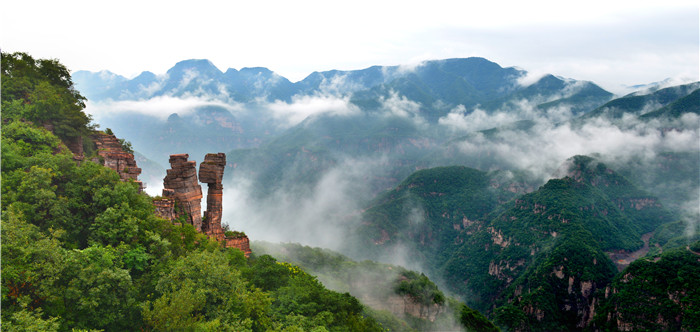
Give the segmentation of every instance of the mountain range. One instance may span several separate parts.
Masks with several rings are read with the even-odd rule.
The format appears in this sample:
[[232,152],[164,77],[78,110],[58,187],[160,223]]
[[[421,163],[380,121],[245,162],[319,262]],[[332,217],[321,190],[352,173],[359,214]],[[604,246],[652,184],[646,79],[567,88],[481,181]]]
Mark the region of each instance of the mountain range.
[[[654,297],[643,301],[665,310],[653,326],[648,313],[618,307],[638,295],[625,278],[628,272],[655,282],[661,275],[649,261],[671,266],[675,257],[689,262],[697,254],[700,152],[700,82],[649,89],[618,97],[590,82],[545,75],[533,80],[524,69],[505,68],[483,58],[432,60],[416,66],[375,66],[360,70],[315,72],[295,83],[262,67],[222,71],[206,60],[182,60],[162,76],[146,72],[131,80],[108,72],[77,72],[72,76],[78,89],[88,97],[88,109],[105,126],[132,142],[154,172],[149,175],[157,183],[169,154],[188,153],[196,160],[207,152],[226,152],[228,163],[224,176],[226,222],[256,239],[301,243],[331,248],[358,260],[369,258],[420,270],[445,289],[509,330],[580,330],[597,327],[616,329],[688,327],[699,316],[688,303],[697,303],[697,292],[680,279],[664,289],[653,289]],[[698,269],[692,263],[681,275]],[[655,300],[667,296],[672,303]]]

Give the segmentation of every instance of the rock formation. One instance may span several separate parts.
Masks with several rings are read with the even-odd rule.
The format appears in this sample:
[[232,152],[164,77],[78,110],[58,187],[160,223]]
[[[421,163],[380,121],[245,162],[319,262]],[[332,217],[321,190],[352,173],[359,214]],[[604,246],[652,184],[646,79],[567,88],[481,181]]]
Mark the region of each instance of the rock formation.
[[221,227],[222,211],[222,201],[223,189],[222,182],[224,170],[226,163],[226,157],[224,153],[215,154],[211,153],[206,155],[204,160],[200,165],[199,174],[200,182],[208,184],[207,199],[207,209],[204,214],[205,221],[203,224],[202,231],[207,234],[217,238],[224,234]]
[[175,211],[174,190],[170,189],[163,189],[163,193],[162,197],[153,200],[153,204],[155,208],[155,214],[159,217],[167,220],[172,221],[176,219]]
[[185,216],[186,221],[194,226],[197,231],[202,231],[201,201],[202,197],[202,191],[197,179],[196,165],[196,161],[188,161],[189,154],[176,154],[170,156],[169,162],[172,169],[168,169],[164,182],[164,196],[166,196],[165,190],[168,189],[174,191],[172,196],[176,206],[175,213],[175,218]]
[[223,243],[226,248],[236,248],[240,249],[244,253],[246,257],[249,257],[252,252],[249,245],[249,238],[245,235],[237,237],[225,237]]
[[204,161],[200,164],[199,175],[201,182],[208,183],[207,208],[202,219],[201,212],[201,205],[202,191],[197,179],[196,161],[188,161],[189,156],[185,154],[176,154],[170,156],[171,169],[167,170],[162,197],[154,199],[155,212],[159,217],[172,221],[184,215],[187,222],[192,224],[199,231],[221,243],[228,248],[237,248],[243,251],[247,258],[251,253],[248,236],[240,232],[226,232],[222,227],[222,204],[223,188],[222,183],[223,175],[226,164],[226,158],[224,153],[206,154]]
[[[139,189],[143,190],[143,185],[141,181],[138,181],[138,177],[141,173],[141,168],[138,168],[135,160],[133,154],[124,151],[119,141],[114,135],[110,135],[103,133],[98,133],[92,136],[93,139],[97,148],[98,160],[94,160],[92,161],[100,162],[105,166],[114,170],[119,174],[120,178],[124,181],[133,180],[139,185]],[[82,152],[82,144],[80,144],[80,149]]]

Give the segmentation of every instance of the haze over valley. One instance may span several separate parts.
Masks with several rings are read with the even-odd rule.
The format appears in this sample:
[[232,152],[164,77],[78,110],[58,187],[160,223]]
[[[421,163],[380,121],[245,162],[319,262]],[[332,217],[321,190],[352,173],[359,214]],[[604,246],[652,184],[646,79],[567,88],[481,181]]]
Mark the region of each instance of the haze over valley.
[[191,3],[155,1],[56,2],[38,0],[7,2],[0,13],[2,149],[1,237],[2,330],[13,331],[694,331],[700,322],[700,156],[700,12],[697,1],[478,2],[314,1],[223,2],[207,0]]
[[[188,153],[194,160],[208,152],[225,152],[228,158],[224,184],[224,221],[230,228],[244,230],[253,240],[299,244],[331,249],[360,260],[368,258],[421,271],[467,304],[496,315],[520,278],[534,278],[528,270],[549,262],[538,257],[558,248],[581,234],[533,219],[525,223],[531,231],[520,229],[516,221],[542,215],[565,224],[581,220],[591,256],[611,263],[592,281],[596,290],[616,274],[612,262],[624,269],[624,254],[641,248],[643,234],[652,253],[660,254],[665,243],[690,243],[698,237],[700,186],[697,171],[700,167],[698,81],[679,85],[667,81],[647,85],[626,95],[616,95],[591,82],[545,74],[535,76],[520,68],[504,67],[486,59],[474,57],[427,61],[411,66],[374,66],[358,70],[315,72],[295,83],[263,67],[220,70],[208,60],[182,60],[161,76],[146,72],[130,80],[112,73],[77,71],[73,76],[77,87],[89,96],[86,111],[105,127],[128,139],[143,157],[143,175],[150,195],[159,195],[169,153]],[[569,328],[591,325],[594,313],[593,296],[586,294],[567,307],[572,313]],[[537,326],[559,326],[561,319],[547,315],[548,319],[533,318]],[[561,201],[559,189],[581,196],[567,203]],[[535,207],[529,215],[508,216],[510,210]],[[564,217],[564,211],[590,211],[585,213]],[[509,304],[532,310],[521,300]],[[567,306],[557,297],[555,307]]]

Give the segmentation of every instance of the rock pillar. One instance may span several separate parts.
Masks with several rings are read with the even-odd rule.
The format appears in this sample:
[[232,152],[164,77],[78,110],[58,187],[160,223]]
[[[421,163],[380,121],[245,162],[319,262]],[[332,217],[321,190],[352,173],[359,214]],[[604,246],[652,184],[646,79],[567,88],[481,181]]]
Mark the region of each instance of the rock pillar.
[[208,184],[207,203],[207,208],[205,212],[205,221],[203,222],[202,231],[216,238],[223,238],[223,231],[221,226],[222,216],[222,201],[223,189],[222,182],[224,170],[226,163],[226,157],[224,153],[219,153],[215,154],[211,153],[206,155],[204,161],[200,164],[199,175],[200,181]]
[[176,205],[176,213],[178,217],[184,215],[187,222],[191,223],[197,231],[202,231],[201,203],[202,193],[197,177],[196,165],[196,161],[188,161],[188,154],[175,154],[170,156],[171,169],[167,169],[167,174],[164,180],[164,189],[171,189],[174,193],[173,197]]

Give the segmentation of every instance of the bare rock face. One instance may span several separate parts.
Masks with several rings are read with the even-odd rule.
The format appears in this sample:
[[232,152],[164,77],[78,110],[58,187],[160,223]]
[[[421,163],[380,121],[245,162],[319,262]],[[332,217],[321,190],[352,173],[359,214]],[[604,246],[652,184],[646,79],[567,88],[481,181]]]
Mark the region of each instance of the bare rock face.
[[[139,189],[143,191],[143,185],[141,181],[138,181],[138,177],[141,173],[141,168],[138,168],[135,160],[133,154],[124,151],[119,141],[114,135],[110,135],[103,133],[98,133],[92,136],[97,148],[97,152],[103,165],[116,171],[119,175],[123,182],[132,179],[139,185]],[[82,141],[79,147],[82,155]]]
[[171,169],[167,169],[167,174],[164,180],[164,188],[174,191],[173,198],[177,207],[175,212],[176,218],[182,215],[184,215],[187,222],[192,224],[197,231],[202,231],[201,202],[203,195],[197,178],[196,165],[196,161],[188,161],[189,154],[175,154],[170,156]]
[[211,153],[206,155],[204,161],[200,164],[199,175],[200,181],[208,184],[207,201],[207,209],[204,214],[205,220],[202,226],[202,231],[217,238],[223,238],[223,231],[221,226],[222,214],[222,201],[223,189],[222,182],[224,170],[226,163],[226,157],[224,153],[219,153],[215,154]]
[[175,210],[174,191],[171,189],[163,189],[163,196],[159,199],[154,199],[153,204],[155,208],[155,213],[157,216],[167,220],[172,221],[176,219]]
[[224,244],[226,248],[236,248],[240,249],[244,253],[246,257],[249,257],[252,252],[249,245],[249,238],[245,235],[243,236],[230,238],[228,237],[224,238]]

